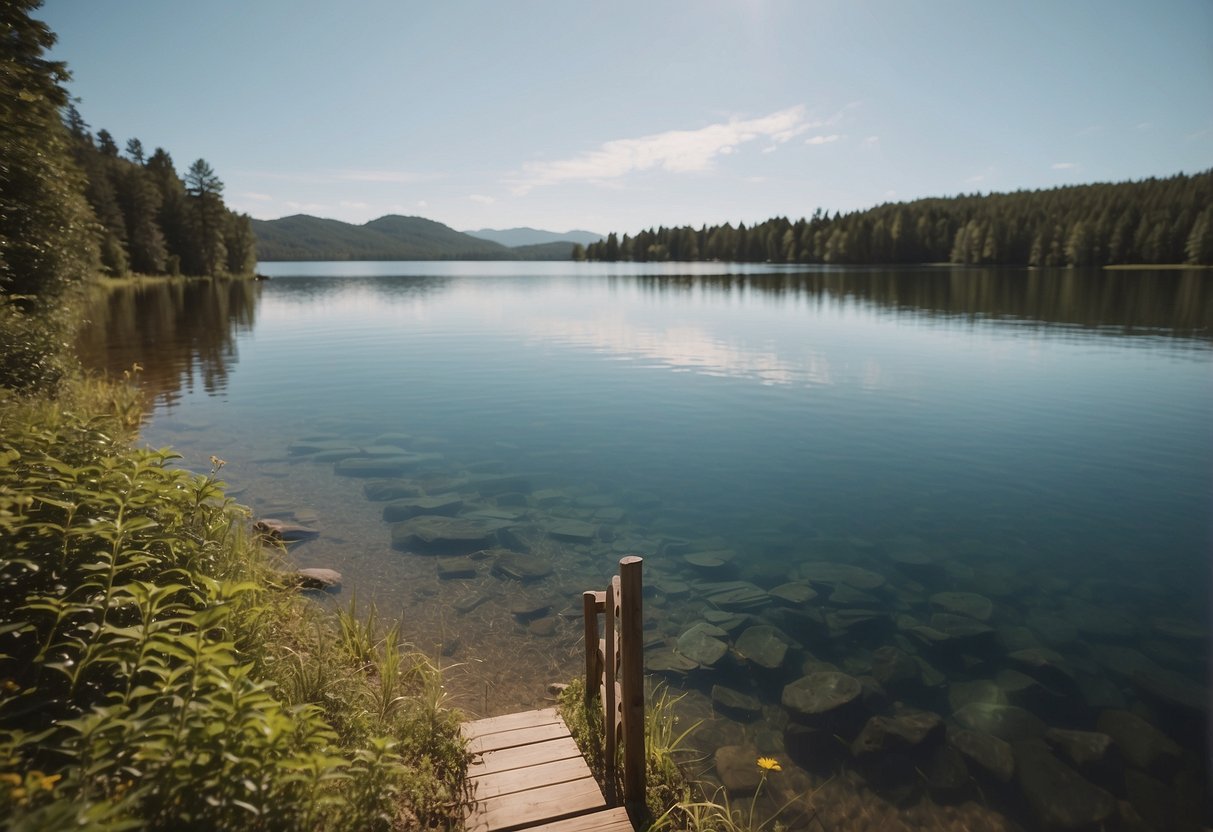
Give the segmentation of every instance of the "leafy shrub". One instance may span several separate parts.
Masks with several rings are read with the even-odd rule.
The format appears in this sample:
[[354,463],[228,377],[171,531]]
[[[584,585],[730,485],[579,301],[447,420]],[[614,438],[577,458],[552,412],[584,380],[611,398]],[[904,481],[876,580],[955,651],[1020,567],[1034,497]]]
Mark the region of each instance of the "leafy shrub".
[[440,673],[400,643],[399,630],[365,622],[361,654],[347,649],[330,616],[277,581],[272,555],[246,536],[247,514],[223,495],[219,459],[204,477],[172,467],[172,452],[131,449],[128,441],[141,411],[128,386],[77,382],[60,398],[0,397],[0,825],[14,830],[83,827],[94,829],[392,829],[452,824],[466,767],[455,714],[443,706]]

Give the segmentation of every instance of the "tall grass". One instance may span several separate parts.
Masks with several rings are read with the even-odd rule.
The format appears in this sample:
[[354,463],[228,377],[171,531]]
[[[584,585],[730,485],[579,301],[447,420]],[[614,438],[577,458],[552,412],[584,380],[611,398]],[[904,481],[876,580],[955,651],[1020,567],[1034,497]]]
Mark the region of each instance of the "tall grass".
[[217,457],[210,472],[199,476],[174,467],[170,450],[135,450],[130,443],[143,409],[132,378],[109,382],[51,375],[21,392],[0,386],[0,827],[11,829],[368,829],[451,828],[456,826],[466,764],[456,713],[445,707],[441,675],[426,657],[402,643],[400,627],[357,616],[353,607],[336,618],[279,580],[279,557],[246,534],[248,515],[224,496]]

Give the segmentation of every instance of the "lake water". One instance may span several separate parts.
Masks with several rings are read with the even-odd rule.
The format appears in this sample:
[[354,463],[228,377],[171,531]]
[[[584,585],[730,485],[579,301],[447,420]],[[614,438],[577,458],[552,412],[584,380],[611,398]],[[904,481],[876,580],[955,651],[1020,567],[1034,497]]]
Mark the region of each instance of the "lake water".
[[[261,263],[267,282],[200,282],[111,291],[80,343],[85,362],[117,373],[137,361],[153,403],[143,440],[176,448],[196,471],[215,453],[234,492],[256,514],[314,526],[320,537],[290,549],[293,562],[343,572],[339,604],[353,597],[402,617],[410,639],[450,668],[450,687],[460,707],[485,715],[545,704],[547,683],[571,679],[584,667],[580,593],[605,586],[622,554],[644,556],[646,660],[651,677],[687,694],[678,707],[701,725],[691,737],[706,778],[723,778],[746,804],[758,753],[778,756],[785,768],[764,782],[763,800],[814,790],[825,828],[1033,828],[1046,820],[1143,817],[1146,828],[1185,828],[1209,819],[1207,754],[1213,410],[1213,276],[1206,272],[1099,272],[947,269],[875,270],[696,264],[449,263]],[[852,699],[821,713],[790,702],[785,686],[833,686]],[[432,511],[480,526],[486,538],[473,544],[433,538]]]

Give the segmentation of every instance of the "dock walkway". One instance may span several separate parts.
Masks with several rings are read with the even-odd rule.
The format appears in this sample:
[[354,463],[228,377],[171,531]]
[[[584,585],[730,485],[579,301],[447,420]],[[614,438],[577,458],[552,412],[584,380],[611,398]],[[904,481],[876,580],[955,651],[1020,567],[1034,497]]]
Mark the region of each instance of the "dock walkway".
[[602,793],[563,720],[554,707],[478,720],[460,726],[473,758],[468,772],[471,786],[471,801],[466,811],[467,832],[505,832],[515,830],[542,830],[546,832],[634,832],[624,807],[608,808]]

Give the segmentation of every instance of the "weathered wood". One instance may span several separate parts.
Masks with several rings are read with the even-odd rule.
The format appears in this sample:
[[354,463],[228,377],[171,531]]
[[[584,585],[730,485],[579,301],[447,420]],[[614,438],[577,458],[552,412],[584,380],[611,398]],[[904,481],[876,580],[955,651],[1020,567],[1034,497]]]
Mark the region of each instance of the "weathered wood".
[[529,790],[542,785],[548,785],[582,779],[591,775],[587,765],[582,757],[576,757],[540,763],[536,765],[512,769],[470,778],[470,783],[473,797],[478,800],[482,800]]
[[468,776],[480,776],[506,770],[537,765],[549,761],[580,757],[581,753],[576,743],[570,736],[535,744],[529,746],[517,747],[482,753],[469,764]]
[[604,728],[605,728],[604,747],[606,790],[608,795],[613,795],[615,778],[614,774],[618,748],[618,734],[615,729],[615,720],[618,709],[618,688],[616,677],[618,666],[617,617],[619,584],[617,578],[613,578],[606,591],[605,628],[606,632],[603,654],[605,663],[605,675],[603,686]]
[[526,791],[478,801],[469,810],[466,822],[467,832],[490,832],[524,827],[528,824],[561,819],[605,807],[605,801],[593,776],[573,781],[543,786]]
[[633,832],[633,827],[626,811],[622,806],[572,818],[529,828],[533,832]]
[[473,754],[489,752],[514,747],[532,745],[537,743],[569,736],[569,729],[561,722],[554,722],[478,736],[468,741],[467,746],[468,751]]
[[494,733],[556,723],[561,721],[556,708],[543,709],[499,716],[491,717],[464,723],[459,727],[462,735],[466,740]]
[[588,707],[593,698],[601,672],[597,656],[590,646],[598,644],[598,625],[596,593],[592,591],[585,591],[583,595],[584,634],[586,649],[586,669],[584,699],[584,703]]
[[642,557],[628,556],[620,561],[621,674],[624,760],[624,797],[626,804],[643,805],[645,798],[645,754],[643,654],[643,606]]

